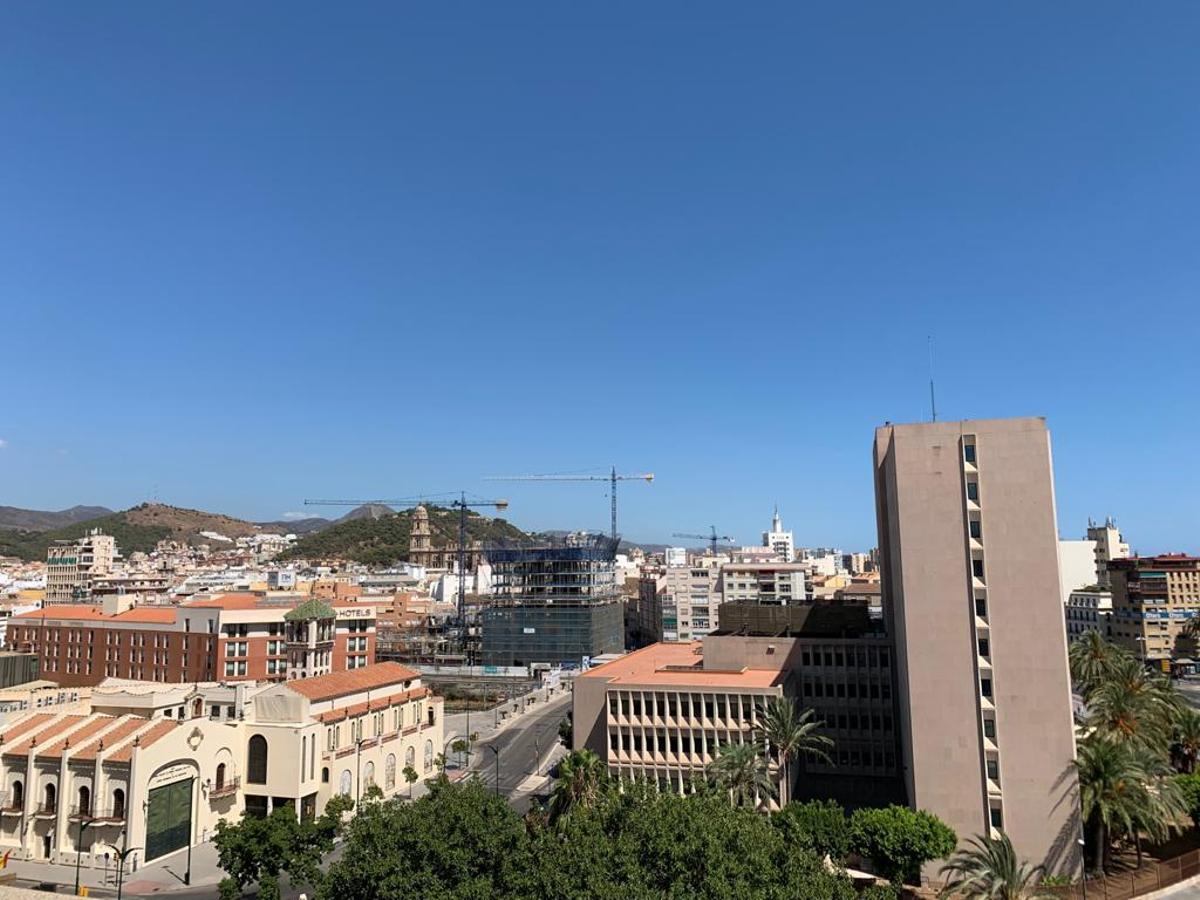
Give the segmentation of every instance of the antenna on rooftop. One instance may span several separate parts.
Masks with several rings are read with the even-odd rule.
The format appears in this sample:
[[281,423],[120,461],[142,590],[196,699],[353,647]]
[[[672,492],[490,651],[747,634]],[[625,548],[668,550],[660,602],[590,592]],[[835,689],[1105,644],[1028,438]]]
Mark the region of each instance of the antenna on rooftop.
[[929,372],[930,378],[929,382],[931,409],[931,421],[936,423],[937,419],[934,378],[934,354],[933,337],[927,336],[929,359]]

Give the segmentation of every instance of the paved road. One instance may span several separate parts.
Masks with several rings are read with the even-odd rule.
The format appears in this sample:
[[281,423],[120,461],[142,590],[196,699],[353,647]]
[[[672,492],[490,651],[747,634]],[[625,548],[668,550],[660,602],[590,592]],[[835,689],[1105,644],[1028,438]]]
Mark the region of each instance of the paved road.
[[1166,889],[1161,893],[1157,894],[1155,900],[1200,900],[1200,885],[1194,884],[1183,884],[1170,888]]
[[470,771],[477,772],[489,787],[495,789],[497,773],[497,754],[491,747],[498,749],[500,792],[511,798],[520,793],[523,784],[534,774],[547,774],[550,758],[559,742],[558,729],[569,708],[570,695],[565,694],[551,700],[547,705],[526,714],[519,721],[479,746]]

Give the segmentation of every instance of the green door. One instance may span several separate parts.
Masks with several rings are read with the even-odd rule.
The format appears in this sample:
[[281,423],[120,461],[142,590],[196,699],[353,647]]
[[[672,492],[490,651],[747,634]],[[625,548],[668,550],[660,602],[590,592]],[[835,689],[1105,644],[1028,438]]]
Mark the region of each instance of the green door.
[[195,778],[187,778],[149,791],[149,802],[147,814],[147,831],[145,860],[149,861],[188,845],[191,833],[192,797]]

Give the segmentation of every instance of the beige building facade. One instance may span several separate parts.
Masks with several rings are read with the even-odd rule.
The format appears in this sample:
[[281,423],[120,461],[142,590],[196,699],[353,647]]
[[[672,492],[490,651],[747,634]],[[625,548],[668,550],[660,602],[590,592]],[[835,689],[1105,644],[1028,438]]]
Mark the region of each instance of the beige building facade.
[[1200,558],[1179,554],[1166,554],[1152,557],[1119,558],[1108,563],[1111,591],[1112,635],[1116,642],[1142,660],[1168,664],[1171,659],[1182,656],[1192,657],[1197,651],[1197,641],[1188,632],[1189,623],[1200,613]]
[[51,545],[47,551],[45,604],[77,603],[91,599],[93,582],[100,578],[111,574],[117,554],[115,539],[102,533],[97,529],[92,529],[83,537],[75,541],[61,541]]
[[1078,791],[1073,765],[1075,745],[1058,564],[1058,541],[1049,434],[1041,417],[881,426],[875,433],[874,460],[885,621],[895,640],[903,758],[909,804],[940,815],[965,840],[977,834],[1008,833],[1021,857],[1046,866],[1050,872],[1080,872]]

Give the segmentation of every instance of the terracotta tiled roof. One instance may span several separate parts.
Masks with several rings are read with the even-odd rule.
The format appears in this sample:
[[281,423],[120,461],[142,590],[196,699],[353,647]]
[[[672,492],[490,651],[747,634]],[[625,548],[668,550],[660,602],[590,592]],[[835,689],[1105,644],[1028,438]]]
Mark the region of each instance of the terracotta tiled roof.
[[115,717],[97,714],[92,716],[90,720],[64,738],[48,745],[40,745],[34,755],[38,758],[61,758],[64,750],[72,746],[78,746],[92,736],[97,734],[111,725],[116,721]]
[[349,671],[340,672],[304,679],[295,679],[284,683],[286,687],[313,701],[324,701],[365,691],[383,688],[419,678],[419,672],[395,662],[383,662]]
[[126,623],[174,624],[178,608],[167,607],[135,606],[123,612],[106,616],[101,607],[65,604],[46,607],[13,617],[25,624],[32,624],[43,619],[49,621],[72,620],[100,621]]
[[45,724],[53,718],[53,714],[45,713],[37,713],[8,726],[0,732],[0,744],[14,740],[21,735]]
[[390,694],[380,698],[376,698],[348,707],[329,711],[319,716],[318,720],[324,724],[339,721],[345,718],[358,716],[371,711],[382,711],[393,705],[404,703],[431,695],[431,689],[424,687]]
[[[179,723],[172,719],[159,720],[147,731],[139,736],[138,746],[143,747],[150,746],[178,727]],[[131,759],[134,745],[134,741],[130,741],[125,744],[107,759],[113,762],[125,762]]]
[[144,718],[131,716],[125,718],[108,732],[77,750],[72,755],[72,760],[93,760],[99,755],[101,744],[110,749],[132,735],[141,728],[149,724],[149,720]]
[[40,746],[50,739],[82,723],[88,717],[80,715],[69,715],[61,718],[30,737],[22,740],[14,746],[4,749],[4,755],[26,755],[35,746]]

